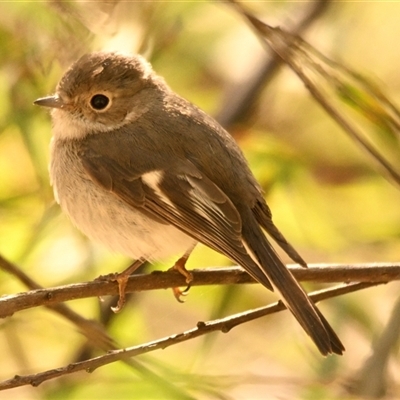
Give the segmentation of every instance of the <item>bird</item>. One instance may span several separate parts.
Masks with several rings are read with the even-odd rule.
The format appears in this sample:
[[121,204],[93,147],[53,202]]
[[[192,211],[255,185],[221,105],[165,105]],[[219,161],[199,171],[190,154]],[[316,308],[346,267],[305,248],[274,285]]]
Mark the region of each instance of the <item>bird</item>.
[[50,147],[50,178],[56,200],[78,229],[94,241],[101,243],[113,251],[124,254],[136,260],[133,269],[145,261],[162,260],[173,255],[182,255],[176,265],[190,283],[191,275],[185,268],[185,263],[196,244],[201,243],[226,256],[246,270],[254,279],[268,289],[277,292],[284,304],[315,344],[322,355],[343,354],[345,348],[331,326],[282,261],[265,233],[279,245],[293,261],[307,268],[307,264],[274,224],[271,211],[264,198],[263,190],[251,171],[248,163],[234,138],[215,120],[196,106],[172,91],[163,78],[155,73],[150,64],[142,56],[100,51],[82,56],[64,74],[56,88],[55,94],[37,99],[34,104],[51,108],[53,131]]

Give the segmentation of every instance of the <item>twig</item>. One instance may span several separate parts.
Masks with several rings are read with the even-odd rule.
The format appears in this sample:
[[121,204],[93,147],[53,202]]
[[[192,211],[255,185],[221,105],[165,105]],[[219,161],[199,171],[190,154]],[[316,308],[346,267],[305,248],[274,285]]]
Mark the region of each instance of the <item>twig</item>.
[[[114,282],[110,282],[105,279],[88,282],[67,285],[45,289],[38,289],[27,292],[4,296],[0,297],[0,319],[9,316],[16,312],[26,309],[39,306],[50,306],[67,301],[84,298],[105,296],[118,294],[118,285]],[[291,265],[287,266],[299,281],[307,281],[331,283],[336,282],[387,282],[400,279],[400,263],[388,264],[374,264],[343,265],[337,264],[330,265],[320,264],[312,264],[306,269]],[[211,285],[256,283],[241,267],[228,267],[226,268],[210,268],[202,270],[193,270],[194,280],[191,286]],[[165,289],[185,285],[184,277],[174,271],[158,272],[144,275],[135,275],[130,277],[126,289],[127,293],[160,289]],[[0,256],[0,268],[4,268],[5,259]]]
[[[253,105],[255,100],[259,95],[261,91],[265,89],[266,84],[270,82],[278,71],[282,63],[282,59],[275,57],[268,57],[253,75],[243,83],[235,86],[229,90],[220,111],[217,113],[216,118],[221,125],[228,129],[239,120],[240,120],[246,115]],[[307,4],[307,8],[304,13],[294,24],[290,29],[293,35],[300,35],[325,12],[331,1],[321,0]]]
[[[87,339],[88,345],[92,348],[97,348],[106,351],[118,349],[117,344],[108,334],[104,326],[96,320],[88,320],[72,310],[66,304],[55,304],[53,305],[47,305],[46,307],[62,316],[74,324]],[[185,392],[168,380],[161,377],[156,374],[137,360],[126,359],[122,361],[135,370],[136,373],[147,379],[158,382],[165,392],[169,393],[175,397],[186,399],[193,399],[185,393]],[[28,276],[18,267],[0,255],[0,268],[18,278],[18,280],[30,289],[45,290],[36,282]]]
[[[86,319],[72,310],[64,304],[59,304],[59,302],[54,302],[56,303],[41,304],[51,309],[55,312],[67,319],[77,326],[92,345],[104,350],[115,348],[113,339],[109,336],[102,325],[96,321]],[[47,289],[43,289],[40,285],[28,276],[18,267],[0,255],[0,268],[18,278],[28,289],[34,289],[27,293],[37,293],[42,291],[47,292]],[[7,309],[7,304],[11,304],[14,302],[9,303],[7,299],[14,297],[12,296],[3,296],[0,301],[5,300],[3,304]],[[13,296],[18,297],[25,294],[21,293]],[[0,317],[7,317],[7,312]],[[51,297],[51,293],[47,295]],[[10,316],[14,311],[9,314]]]
[[[277,302],[265,307],[237,314],[224,318],[207,322],[198,322],[196,327],[184,332],[163,338],[155,341],[123,349],[112,351],[104,355],[93,358],[83,361],[70,364],[64,367],[53,369],[40,373],[22,376],[15,376],[14,378],[0,382],[0,390],[4,390],[21,386],[26,385],[38,386],[45,381],[80,371],[92,372],[99,367],[118,361],[133,357],[160,349],[164,349],[171,346],[202,336],[211,332],[219,331],[226,333],[236,326],[267,315],[281,311],[285,309],[283,303]],[[379,285],[381,283],[356,283],[358,284],[342,285],[338,287],[315,292],[310,294],[311,299],[315,302],[353,292],[373,286]]]
[[400,297],[394,306],[389,320],[379,338],[376,339],[372,346],[372,352],[364,364],[356,373],[348,387],[350,393],[361,398],[373,398],[377,399],[385,397],[388,387],[388,378],[387,374],[390,357],[396,349],[399,342],[400,322]]
[[[293,35],[279,28],[275,28],[261,21],[249,13],[235,0],[229,0],[235,7],[249,22],[259,36],[263,39],[268,48],[272,49],[299,77],[303,82],[312,96],[325,110],[344,130],[350,137],[361,145],[384,169],[395,182],[400,186],[400,174],[388,160],[371,144],[365,139],[363,133],[341,113],[334,104],[334,96],[329,96],[323,89],[321,84],[315,84],[315,76],[322,77],[324,84],[335,91],[336,96],[348,96],[348,79],[356,85],[360,85],[359,90],[363,93],[368,93],[361,88],[367,83],[365,79],[360,82],[359,74],[353,72],[347,67],[341,67],[339,73],[345,73],[344,77],[334,73],[330,66],[339,64],[330,61],[309,44],[302,40],[299,36]],[[389,103],[384,96],[376,94],[375,98],[384,111]],[[396,129],[397,123],[391,123],[392,128]],[[388,111],[385,111],[389,120],[392,121]],[[392,116],[396,114],[389,107]],[[372,85],[369,85],[369,90],[372,90]]]

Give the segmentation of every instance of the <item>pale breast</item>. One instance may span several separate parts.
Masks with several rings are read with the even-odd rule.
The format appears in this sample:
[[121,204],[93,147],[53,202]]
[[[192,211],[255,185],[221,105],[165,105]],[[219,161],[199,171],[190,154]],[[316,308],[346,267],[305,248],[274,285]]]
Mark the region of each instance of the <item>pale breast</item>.
[[104,245],[113,251],[124,254],[135,259],[143,257],[149,260],[161,260],[167,257],[176,255],[180,256],[195,243],[195,241],[171,225],[160,224],[124,202],[115,195],[99,186],[91,180],[84,170],[76,152],[70,147],[57,140],[53,140],[51,146],[51,152],[50,175],[56,199],[62,209],[71,219],[74,224],[88,237]]

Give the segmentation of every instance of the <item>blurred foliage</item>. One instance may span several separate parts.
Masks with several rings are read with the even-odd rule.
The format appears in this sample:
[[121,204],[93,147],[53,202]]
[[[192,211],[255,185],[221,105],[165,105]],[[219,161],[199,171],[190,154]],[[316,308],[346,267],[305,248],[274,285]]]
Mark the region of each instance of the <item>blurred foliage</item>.
[[[174,90],[214,115],[225,105],[225,94],[236,85],[245,84],[265,56],[265,51],[244,21],[226,4],[200,1],[182,2],[67,2],[54,0],[47,2],[1,2],[0,11],[0,252],[42,285],[49,286],[92,279],[101,274],[122,270],[130,261],[90,242],[77,231],[54,203],[47,170],[51,125],[49,115],[32,105],[33,100],[52,92],[65,69],[82,53],[100,49],[142,52]],[[7,399],[148,399],[153,398],[250,399],[319,399],[358,398],[349,388],[387,322],[398,295],[398,283],[323,303],[321,308],[347,347],[346,356],[322,359],[288,312],[236,328],[227,335],[218,334],[139,358],[151,373],[136,370],[120,363],[101,368],[89,376],[82,373],[42,384],[39,388],[24,387],[6,392]],[[308,262],[374,262],[398,260],[400,249],[400,190],[383,177],[374,162],[350,140],[310,97],[306,90],[292,72],[284,68],[263,91],[248,117],[232,130],[249,160],[251,167],[263,186],[276,223]],[[395,2],[333,2],[302,37],[332,59],[345,62],[361,74],[372,78],[377,87],[399,104],[400,91],[399,58],[392,45],[400,34],[398,19],[400,4]],[[178,305],[169,291],[136,294],[122,313],[110,319],[109,332],[121,346],[129,346],[190,329],[197,322],[262,305],[275,297],[259,286],[237,288],[208,287],[192,289],[185,305]],[[70,323],[44,309],[26,311],[0,322],[1,379],[62,366],[73,360],[86,341]],[[282,1],[247,3],[257,15],[272,25],[294,22],[311,3]],[[364,115],[376,122],[376,143],[386,146],[389,140],[398,151],[398,139],[387,134],[388,118],[377,119],[369,97],[365,97]],[[230,261],[208,249],[198,248],[188,267],[227,265]],[[388,387],[386,398],[399,398],[399,358],[395,353],[387,371]],[[69,303],[74,310],[89,318],[99,318],[100,306],[96,299]],[[14,278],[0,271],[0,293],[7,294],[26,290]],[[363,93],[352,92],[351,87],[341,94],[350,105],[354,98],[363,99]]]

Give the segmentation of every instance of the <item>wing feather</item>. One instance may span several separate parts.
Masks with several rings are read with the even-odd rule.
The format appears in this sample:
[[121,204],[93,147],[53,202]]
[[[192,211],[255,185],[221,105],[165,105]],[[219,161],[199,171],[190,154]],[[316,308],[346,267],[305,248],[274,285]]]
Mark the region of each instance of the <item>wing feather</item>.
[[[246,268],[251,275],[272,291],[272,287],[265,275],[247,252],[242,240],[242,223],[239,212],[222,190],[203,174],[188,160],[173,163],[162,171],[146,171],[140,176],[129,176],[129,171],[122,166],[117,160],[104,156],[81,152],[80,156],[83,167],[91,179],[106,190],[112,193],[132,207],[149,216],[160,223],[173,225],[194,239],[225,255]],[[141,179],[146,175],[152,172],[158,174],[159,178],[151,184],[149,179]]]

